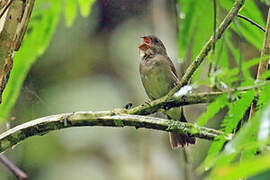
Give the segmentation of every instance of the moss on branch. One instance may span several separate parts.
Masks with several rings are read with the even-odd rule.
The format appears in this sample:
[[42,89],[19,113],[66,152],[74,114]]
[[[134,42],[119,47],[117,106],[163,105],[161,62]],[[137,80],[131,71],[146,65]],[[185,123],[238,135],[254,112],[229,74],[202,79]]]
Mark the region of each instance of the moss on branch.
[[170,108],[186,105],[212,102],[219,96],[225,94],[229,94],[236,91],[240,91],[240,93],[244,93],[255,88],[258,88],[264,85],[258,85],[258,86],[242,88],[224,92],[216,92],[192,94],[188,94],[184,96],[174,96],[165,102],[166,98],[153,101],[149,104],[144,104],[133,108],[129,110],[123,109],[115,109],[111,111],[106,111],[94,112],[90,111],[84,112],[69,113],[49,116],[34,120],[15,127],[7,131],[0,135],[0,152],[2,152],[23,140],[29,137],[39,135],[43,135],[51,131],[66,128],[80,126],[99,126],[122,127],[128,126],[138,128],[145,128],[166,131],[180,132],[192,135],[196,137],[212,140],[215,138],[224,138],[229,141],[231,137],[218,130],[197,126],[199,125],[190,123],[186,123],[164,119],[144,116],[139,115],[147,115],[155,112],[160,109],[164,109],[166,110]]
[[251,90],[258,89],[261,87],[269,84],[267,81],[266,83],[255,85],[257,86],[252,86],[233,89],[228,89],[227,91],[219,92],[209,92],[199,93],[189,94],[177,96],[176,95],[169,97],[168,95],[156,100],[152,101],[149,103],[142,104],[138,106],[128,110],[127,111],[122,113],[141,115],[148,115],[156,112],[160,109],[168,110],[168,109],[181,106],[197,104],[213,102],[218,96],[226,94],[231,94],[235,92],[244,93],[247,91]]
[[116,113],[116,111],[106,111],[96,112],[88,111],[86,112],[79,112],[62,114],[45,117],[28,122],[13,128],[7,131],[0,135],[0,152],[3,152],[7,149],[17,144],[27,138],[33,136],[39,135],[43,135],[51,131],[56,130],[72,127],[85,126],[98,126],[121,127],[126,127],[126,126],[138,128],[143,128],[166,131],[180,132],[192,135],[196,137],[212,140],[215,138],[224,138],[230,141],[231,137],[224,134],[223,132],[212,129],[201,127],[191,123],[184,123],[177,121],[173,121],[165,119],[135,115],[121,114]]

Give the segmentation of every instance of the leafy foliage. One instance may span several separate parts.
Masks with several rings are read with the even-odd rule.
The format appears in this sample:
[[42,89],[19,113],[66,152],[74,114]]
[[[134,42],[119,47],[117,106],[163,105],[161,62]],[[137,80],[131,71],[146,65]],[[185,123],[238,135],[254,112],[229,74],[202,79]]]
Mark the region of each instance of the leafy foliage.
[[226,106],[227,106],[228,100],[227,95],[223,95],[219,97],[213,102],[208,105],[207,108],[206,112],[204,113],[198,118],[197,123],[198,125],[203,126],[207,124],[205,123],[207,123],[209,119],[213,118],[215,114],[219,112],[220,110]]
[[91,6],[94,2],[94,0],[69,0],[65,1],[59,0],[37,0],[35,4],[34,8],[28,28],[28,30],[25,36],[21,47],[19,51],[15,55],[14,61],[14,65],[10,76],[9,81],[3,95],[3,102],[0,106],[0,122],[7,118],[10,111],[14,105],[18,97],[21,88],[25,78],[33,63],[44,53],[48,46],[59,21],[59,18],[61,14],[62,8],[63,3],[66,3],[65,11],[67,26],[71,26],[75,19],[77,11],[77,3],[79,3],[80,9],[81,14],[85,17],[89,15]]
[[89,15],[92,4],[96,1],[94,0],[66,0],[65,3],[65,14],[66,24],[69,28],[73,24],[77,14],[77,9],[79,4],[80,10],[80,12],[83,17],[87,17]]
[[[234,139],[228,143],[222,139],[216,139],[211,145],[207,156],[199,168],[201,172],[212,170],[210,173],[210,179],[230,179],[245,178],[269,169],[269,154],[265,149],[265,145],[269,142],[270,116],[269,101],[270,103],[269,85],[267,84],[258,89],[241,94],[237,92],[221,96],[207,106],[207,110],[197,120],[198,125],[203,126],[211,119],[222,109],[227,107],[228,111],[221,123],[221,130],[227,134],[234,133]],[[214,63],[207,81],[203,81],[197,77],[205,77],[202,71],[197,71],[192,83],[205,84],[222,89],[233,89],[237,87],[255,86],[262,82],[257,82],[252,76],[250,72],[250,68],[256,65],[261,61],[267,60],[267,58],[255,58],[251,60],[245,59],[243,47],[241,47],[242,42],[247,42],[255,49],[260,50],[263,43],[264,33],[260,30],[239,18],[234,20],[229,30],[227,30],[221,40],[217,42],[215,53],[208,58],[208,62]],[[182,8],[181,20],[179,32],[179,50],[180,58],[183,59],[190,56],[194,59],[202,46],[209,38],[213,31],[213,1],[209,0],[203,2],[179,0],[179,3]],[[241,9],[240,14],[249,18],[264,27],[265,22],[259,9],[253,0],[245,1],[245,6]],[[233,1],[226,0],[218,3],[217,14],[217,25],[225,15],[227,11],[231,9]],[[242,126],[241,122],[246,115],[248,118],[248,110],[254,99],[257,99],[256,113],[255,116]],[[268,71],[263,74],[263,78],[270,78],[270,72]],[[255,157],[259,150],[264,155]],[[191,52],[191,55],[184,54]],[[263,162],[265,165],[260,166]]]
[[[240,99],[228,104],[228,108],[229,110],[223,121],[221,125],[221,129],[226,133],[233,133],[241,119],[243,118],[245,113],[251,104],[253,100],[255,95],[253,91],[250,91],[245,94],[243,94],[235,98],[239,98]],[[215,160],[216,156],[223,147],[225,142],[227,142],[224,140],[216,140],[211,146],[209,150],[208,155],[203,165],[203,168],[209,169],[212,165],[214,160]],[[237,96],[237,92],[235,95]]]
[[[237,91],[228,95],[224,95],[219,97],[213,102],[208,105],[206,112],[201,115],[197,121],[198,125],[204,126],[222,109],[226,107],[228,111],[221,123],[221,130],[228,134],[234,134],[233,140],[227,142],[223,139],[216,139],[212,144],[205,159],[200,168],[203,173],[211,169],[209,177],[212,179],[233,179],[249,177],[269,169],[270,167],[269,163],[270,157],[266,146],[269,142],[270,128],[270,85],[266,84],[253,91],[251,90],[241,94]],[[35,6],[29,26],[21,48],[19,52],[15,54],[14,66],[6,89],[3,98],[3,102],[0,106],[0,121],[6,119],[18,96],[24,80],[33,63],[44,53],[48,46],[59,21],[60,14],[63,10],[67,27],[72,26],[76,18],[79,9],[82,16],[87,17],[95,0],[37,0]],[[202,82],[200,78],[206,76],[200,76],[203,72],[201,67],[197,70],[193,77],[193,83],[199,84],[208,83],[212,87],[228,90],[237,87],[254,86],[259,84],[252,76],[250,72],[251,67],[258,64],[263,59],[257,58],[250,60],[245,59],[243,47],[241,49],[241,42],[247,41],[255,50],[260,50],[262,45],[264,34],[258,29],[248,23],[240,19],[236,19],[225,33],[221,40],[216,45],[216,50],[208,60],[213,66],[206,81]],[[181,22],[179,28],[178,40],[180,59],[185,59],[188,57],[194,59],[213,32],[213,0],[207,0],[202,1],[194,0],[177,0],[181,7]],[[262,15],[254,0],[247,0],[240,13],[252,19],[260,25],[265,26]],[[217,25],[221,20],[232,6],[233,0],[218,1],[218,14]],[[257,99],[256,113],[254,117],[247,122],[242,127],[241,122],[254,99]],[[264,79],[270,77],[270,70],[263,74]],[[116,121],[114,121],[119,126],[124,125]],[[262,2],[269,3],[269,0],[261,0]]]

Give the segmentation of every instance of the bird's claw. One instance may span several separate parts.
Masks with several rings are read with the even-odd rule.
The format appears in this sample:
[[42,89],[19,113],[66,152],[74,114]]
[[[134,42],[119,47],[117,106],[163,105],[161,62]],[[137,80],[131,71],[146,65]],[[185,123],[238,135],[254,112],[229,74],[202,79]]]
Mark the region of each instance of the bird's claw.
[[125,105],[124,108],[128,110],[129,109],[134,105],[131,103],[129,103]]
[[151,100],[147,99],[149,100],[145,100],[145,104],[150,105],[151,104]]

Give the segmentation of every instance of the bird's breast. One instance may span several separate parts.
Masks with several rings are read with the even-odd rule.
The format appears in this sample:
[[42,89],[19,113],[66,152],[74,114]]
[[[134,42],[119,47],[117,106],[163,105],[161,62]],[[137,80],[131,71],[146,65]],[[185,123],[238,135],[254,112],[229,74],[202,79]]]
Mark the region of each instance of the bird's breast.
[[165,96],[174,86],[176,80],[173,76],[172,72],[170,72],[170,68],[157,61],[142,61],[140,65],[140,73],[142,82],[147,94],[148,95],[150,99],[156,99]]

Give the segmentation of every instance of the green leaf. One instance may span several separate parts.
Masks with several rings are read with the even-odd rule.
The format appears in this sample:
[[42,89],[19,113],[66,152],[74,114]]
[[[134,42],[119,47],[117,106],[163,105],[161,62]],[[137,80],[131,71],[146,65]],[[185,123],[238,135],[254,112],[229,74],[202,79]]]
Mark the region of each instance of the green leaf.
[[[247,110],[251,103],[254,98],[255,94],[253,91],[250,91],[246,93],[241,95],[241,98],[237,101],[233,102],[229,104],[228,105],[229,110],[221,126],[222,126],[223,131],[228,134],[228,133],[232,133],[234,129],[235,129]],[[212,143],[208,152],[207,156],[205,160],[201,166],[200,169],[208,169],[212,167],[216,162],[217,156],[222,149],[226,141],[224,140],[217,140]],[[233,161],[234,156],[230,156],[230,158],[228,157],[224,160],[222,161],[218,161],[224,163],[226,159],[226,162],[229,163],[232,159]],[[235,96],[239,95],[238,94],[237,92]]]
[[95,2],[95,0],[78,0],[80,8],[81,15],[84,17],[87,17],[90,13],[91,8],[92,6]]
[[24,38],[22,45],[19,51],[15,54],[14,63],[13,69],[12,69],[9,81],[3,95],[3,101],[0,107],[0,121],[6,119],[11,109],[14,105],[16,101],[25,78],[32,65],[39,56],[43,54],[48,46],[55,29],[58,22],[61,9],[62,0],[40,0],[36,2],[32,15],[28,29],[28,31]]
[[[254,26],[250,24],[250,23],[238,18],[238,19],[235,20],[235,23],[232,23],[231,27],[236,33],[243,36],[247,41],[258,49],[261,49],[264,36],[264,34],[261,30]],[[264,27],[265,23],[263,18],[261,12],[253,0],[247,0],[249,1],[245,1],[245,6],[241,9],[240,14],[245,16],[251,19],[257,23]],[[229,1],[225,0],[227,1],[221,1],[223,2],[219,4],[227,10],[231,9],[233,1]]]
[[212,179],[219,180],[227,180],[242,179],[253,176],[259,173],[270,169],[270,153],[267,154],[262,156],[252,158],[252,159],[242,161],[238,163],[222,166],[213,170],[210,177]]
[[265,79],[270,78],[270,70],[268,70],[262,74],[261,77],[261,78]]
[[[240,121],[243,117],[245,113],[251,104],[255,96],[255,95],[254,91],[249,91],[244,94],[241,94],[240,98],[238,101],[230,103],[228,106],[229,110],[223,121],[223,122],[221,125],[222,129],[227,133],[231,133],[236,127]],[[236,95],[234,96],[237,96],[237,92]]]
[[[220,173],[224,167],[231,167],[236,166],[243,167],[245,172],[242,174],[241,170],[236,173],[235,169],[228,169],[225,174],[221,174],[224,179],[233,179],[239,177],[247,177],[255,174],[259,172],[263,171],[265,166],[261,164],[268,164],[270,160],[264,157],[266,161],[263,163],[261,161],[257,161],[257,159],[261,159],[261,157],[254,158],[255,153],[257,149],[266,145],[269,143],[270,127],[270,104],[268,104],[266,108],[262,112],[262,110],[258,111],[255,115],[244,127],[240,129],[240,131],[236,137],[230,142],[226,145],[224,151],[220,155],[216,157],[216,163],[218,164],[211,173],[210,177],[216,177],[220,175]],[[245,155],[239,163],[235,164],[228,164],[232,159],[229,157],[236,157],[236,155],[240,155],[241,151],[245,153]],[[251,166],[245,166],[252,163],[249,162],[257,162]],[[226,160],[230,158],[230,161]]]
[[[233,82],[239,80],[239,67],[235,67],[237,68],[222,68],[218,74],[217,73],[217,78],[219,82],[223,82],[229,86],[232,86]],[[241,68],[242,66],[242,72],[246,72],[247,71],[253,66],[257,65],[261,60],[261,58],[259,57],[257,58],[256,58],[243,62]],[[245,75],[253,80],[252,82],[254,82],[254,79],[250,75]],[[267,60],[266,58],[262,60]],[[246,79],[249,80],[251,79]]]
[[205,126],[209,119],[210,119],[223,108],[228,104],[228,100],[227,96],[229,96],[226,94],[224,95],[222,95],[217,98],[216,99],[216,100],[208,105],[207,108],[206,112],[204,113],[198,118],[197,123],[200,126]]
[[91,8],[92,6],[95,2],[95,0],[66,0],[65,3],[65,15],[66,23],[68,27],[72,26],[76,17],[77,11],[77,7],[79,2],[80,12],[83,17],[87,17],[90,13]]
[[187,56],[186,55],[187,51],[190,45],[191,42],[192,44],[192,59],[194,59],[208,39],[209,39],[213,31],[213,25],[212,27],[213,22],[208,19],[212,19],[212,11],[208,10],[213,8],[212,2],[208,0],[204,1],[190,0],[178,0],[179,5],[180,3],[181,9],[181,17],[185,18],[181,19],[181,23],[179,28],[178,41],[180,58],[183,59]]
[[260,96],[259,96],[256,108],[258,110],[265,108],[265,106],[269,103],[270,99],[270,85],[267,85],[263,86],[260,90]]
[[[221,167],[227,165],[238,156],[241,155],[241,162],[247,160],[252,160],[259,147],[261,148],[268,144],[270,139],[269,137],[270,133],[270,100],[268,97],[267,101],[268,105],[264,105],[264,109],[259,109],[255,114],[252,119],[251,119],[242,127],[238,133],[225,147],[223,151],[219,154],[216,153],[214,157],[208,163],[212,168],[214,164],[216,165],[214,169],[211,174],[211,177],[214,177],[215,171]],[[268,96],[270,87],[269,85],[265,85],[263,92],[264,96]],[[261,101],[263,100],[258,100]]]
[[77,0],[65,0],[65,15],[66,23],[67,27],[71,27],[74,22],[75,18],[76,18],[77,8]]

